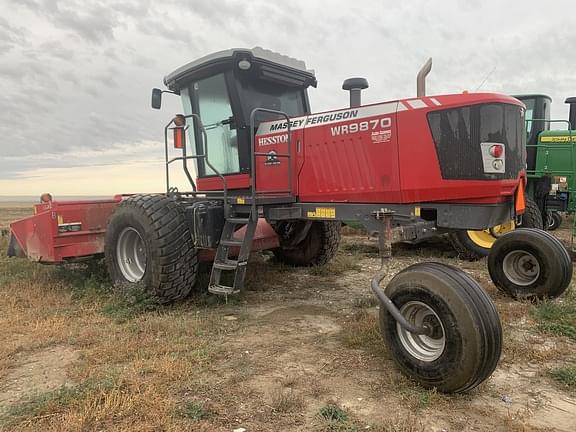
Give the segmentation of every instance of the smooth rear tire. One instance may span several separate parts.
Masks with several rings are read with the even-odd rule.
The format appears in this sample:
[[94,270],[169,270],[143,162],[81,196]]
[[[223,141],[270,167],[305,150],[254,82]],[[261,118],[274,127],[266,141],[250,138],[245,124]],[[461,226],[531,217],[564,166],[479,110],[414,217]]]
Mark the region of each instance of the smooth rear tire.
[[105,238],[105,256],[108,272],[114,284],[119,287],[131,284],[140,284],[147,294],[160,303],[169,303],[187,296],[195,284],[198,268],[197,252],[194,246],[190,232],[181,208],[175,201],[163,195],[135,195],[122,200],[116,207],[109,220]]
[[515,298],[522,299],[533,299],[554,298],[560,296],[569,286],[572,276],[572,263],[569,253],[559,240],[552,235],[542,230],[524,228],[505,234],[494,245],[488,258],[488,268],[491,279],[499,290]]
[[380,324],[381,332],[397,364],[404,373],[426,388],[436,388],[441,392],[456,393],[468,391],[480,384],[492,374],[500,358],[502,343],[502,330],[498,314],[489,296],[476,281],[460,269],[440,263],[419,263],[404,269],[391,280],[384,291],[409,322],[418,326],[429,325],[433,330],[431,335],[415,335],[404,330],[384,307],[380,306]]

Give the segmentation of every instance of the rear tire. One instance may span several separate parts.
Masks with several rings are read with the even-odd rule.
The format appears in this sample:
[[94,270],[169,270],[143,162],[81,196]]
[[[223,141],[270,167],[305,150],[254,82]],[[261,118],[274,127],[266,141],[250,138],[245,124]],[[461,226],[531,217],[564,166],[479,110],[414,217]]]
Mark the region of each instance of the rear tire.
[[404,373],[425,387],[451,393],[465,392],[477,386],[492,374],[500,358],[502,343],[502,329],[496,309],[490,298],[477,282],[460,269],[439,263],[420,263],[408,267],[395,276],[386,287],[386,294],[409,321],[416,325],[428,324],[434,329],[431,336],[412,334],[400,327],[385,307],[380,306],[380,322],[381,332],[397,364]]
[[[493,245],[496,240],[507,232],[514,230],[516,226],[512,220],[510,222],[496,226],[486,230],[464,230],[455,232],[448,235],[452,245],[458,253],[459,258],[470,261],[474,261],[482,258],[488,256]],[[543,229],[544,225],[540,210],[534,201],[526,196],[526,206],[520,226],[524,228],[530,228]]]
[[545,231],[541,230],[524,228],[508,233],[500,238],[495,244],[488,258],[488,269],[492,280],[499,290],[515,298],[522,299],[533,299],[554,298],[560,296],[569,285],[572,277],[572,263],[569,253],[559,240]]
[[496,226],[486,230],[462,230],[450,233],[448,237],[453,247],[457,252],[460,259],[471,261],[475,261],[488,256],[491,248],[494,243],[499,237],[505,233],[515,229],[515,225],[513,221],[508,222],[508,223]]
[[547,214],[547,225],[546,229],[549,231],[553,231],[559,228],[562,223],[562,217],[560,213],[556,211],[549,211]]
[[340,222],[333,222],[315,221],[312,224],[305,238],[297,245],[289,248],[282,246],[273,250],[273,252],[277,260],[288,265],[299,266],[314,266],[323,265],[327,263],[336,255],[340,241]]
[[542,213],[536,203],[530,198],[526,198],[526,206],[524,214],[522,216],[522,220],[520,226],[523,228],[527,228],[544,229],[544,223]]
[[118,204],[110,218],[105,237],[105,258],[109,274],[114,284],[118,286],[129,284],[142,284],[144,291],[160,303],[169,303],[187,296],[195,284],[198,268],[197,252],[193,244],[192,238],[181,207],[171,199],[163,195],[134,195],[123,200]]

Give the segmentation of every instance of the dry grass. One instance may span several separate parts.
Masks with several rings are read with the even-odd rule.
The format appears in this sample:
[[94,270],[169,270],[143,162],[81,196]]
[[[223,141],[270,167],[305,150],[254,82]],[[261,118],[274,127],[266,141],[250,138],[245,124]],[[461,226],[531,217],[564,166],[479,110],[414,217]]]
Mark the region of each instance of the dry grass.
[[[168,307],[158,307],[137,290],[113,290],[100,266],[48,267],[5,257],[6,237],[0,241],[0,355],[0,385],[34,353],[59,346],[70,347],[79,355],[67,370],[70,383],[50,390],[24,395],[0,415],[0,431],[134,431],[229,431],[244,426],[249,432],[276,430],[356,431],[360,430],[414,432],[432,429],[463,430],[535,430],[522,419],[492,409],[500,402],[499,388],[493,389],[490,382],[469,396],[447,396],[423,389],[403,376],[394,365],[378,331],[376,303],[366,286],[370,276],[358,272],[378,267],[374,247],[346,239],[336,260],[325,268],[294,269],[277,263],[266,253],[252,256],[245,295],[225,300],[204,294],[208,273],[202,275],[199,290],[191,299]],[[514,302],[497,294],[486,276],[485,263],[464,263],[449,259],[442,245],[439,260],[466,267],[494,295],[505,326],[505,348],[504,367],[535,363],[544,371],[531,386],[553,381],[548,369],[565,394],[571,394],[574,370],[568,361],[575,348],[569,333],[554,333],[551,322],[571,326],[565,305],[572,302],[573,296],[551,306]],[[435,254],[422,246],[397,248],[399,268]],[[15,218],[0,209],[0,221]],[[480,407],[473,402],[479,399],[494,404]]]

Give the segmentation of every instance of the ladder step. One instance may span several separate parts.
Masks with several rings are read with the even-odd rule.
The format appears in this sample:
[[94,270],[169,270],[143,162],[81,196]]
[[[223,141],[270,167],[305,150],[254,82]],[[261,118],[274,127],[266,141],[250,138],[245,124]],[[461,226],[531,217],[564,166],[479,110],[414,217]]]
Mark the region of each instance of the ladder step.
[[239,240],[231,239],[229,240],[221,240],[220,243],[221,245],[226,246],[240,246],[243,244],[243,240]]
[[234,217],[231,217],[226,219],[226,221],[230,223],[239,225],[241,224],[245,224],[249,223],[250,219],[248,218]]
[[239,290],[235,290],[233,287],[216,284],[215,285],[211,285],[208,287],[208,291],[213,294],[222,295],[230,295],[235,294],[239,292]]
[[231,271],[236,269],[239,265],[237,261],[228,260],[225,262],[215,262],[213,263],[213,267],[218,269]]

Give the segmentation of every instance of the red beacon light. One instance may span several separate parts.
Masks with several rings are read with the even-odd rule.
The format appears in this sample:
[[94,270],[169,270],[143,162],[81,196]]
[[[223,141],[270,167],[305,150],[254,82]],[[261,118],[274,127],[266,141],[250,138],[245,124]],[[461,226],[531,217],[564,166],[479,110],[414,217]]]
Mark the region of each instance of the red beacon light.
[[490,147],[489,150],[490,155],[495,158],[499,158],[503,155],[504,151],[504,146],[500,144],[495,144]]

